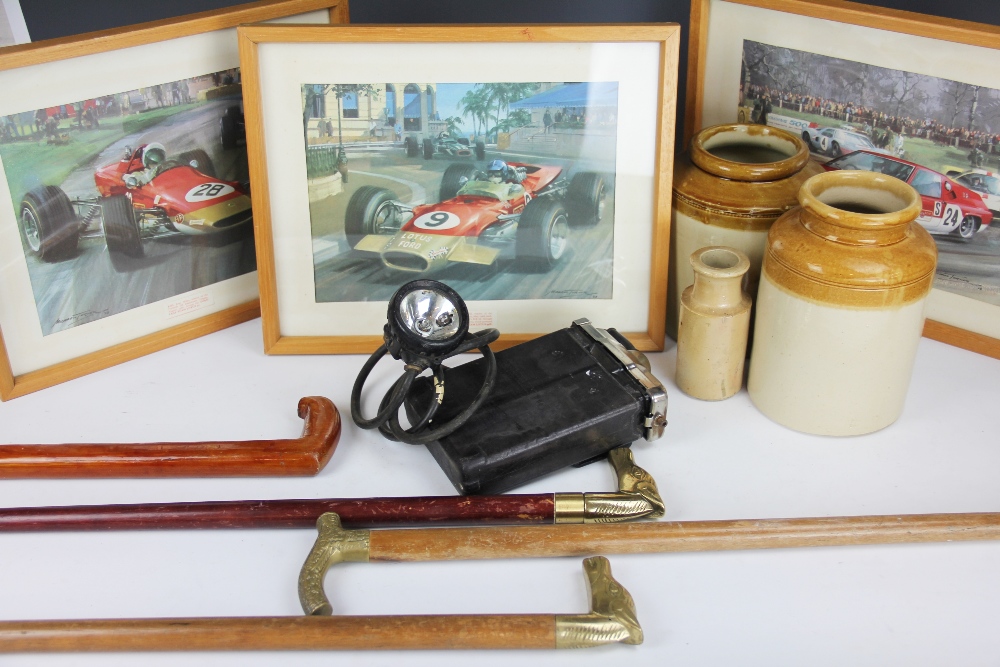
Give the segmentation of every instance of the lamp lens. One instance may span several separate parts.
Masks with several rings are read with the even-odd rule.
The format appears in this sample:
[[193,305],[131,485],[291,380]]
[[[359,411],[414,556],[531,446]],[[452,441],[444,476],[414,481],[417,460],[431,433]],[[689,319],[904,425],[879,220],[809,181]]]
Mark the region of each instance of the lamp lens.
[[435,341],[443,341],[453,337],[460,332],[461,324],[457,306],[445,295],[433,289],[418,289],[407,294],[400,300],[399,313],[400,322],[411,332],[426,340]]

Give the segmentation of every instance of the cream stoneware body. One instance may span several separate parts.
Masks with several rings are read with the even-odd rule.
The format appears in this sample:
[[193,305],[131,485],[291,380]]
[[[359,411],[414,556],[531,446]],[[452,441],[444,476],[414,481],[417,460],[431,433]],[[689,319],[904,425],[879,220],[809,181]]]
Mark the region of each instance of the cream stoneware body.
[[680,157],[675,165],[668,288],[667,334],[676,340],[681,293],[694,282],[694,275],[687,258],[698,249],[710,246],[724,246],[736,249],[746,254],[750,262],[746,291],[753,297],[756,291],[768,230],[776,219],[797,204],[796,195],[803,182],[823,169],[809,159],[808,147],[800,138],[777,128],[757,125],[732,124],[715,126],[702,130],[693,138],[689,152]]
[[804,184],[799,196],[800,206],[781,217],[770,229],[756,304],[755,337],[747,389],[755,405],[769,418],[794,430],[823,435],[858,435],[876,431],[894,422],[901,414],[924,321],[924,305],[933,283],[937,252],[931,236],[914,221],[921,209],[920,197],[909,185],[883,174],[855,171],[836,171],[815,176]]
[[715,246],[701,249],[691,254],[690,261],[694,274],[694,283],[682,293],[677,343],[676,382],[679,389],[691,396],[703,400],[721,400],[736,394],[742,386],[752,298],[742,290],[742,283],[751,263],[745,254],[732,248]]

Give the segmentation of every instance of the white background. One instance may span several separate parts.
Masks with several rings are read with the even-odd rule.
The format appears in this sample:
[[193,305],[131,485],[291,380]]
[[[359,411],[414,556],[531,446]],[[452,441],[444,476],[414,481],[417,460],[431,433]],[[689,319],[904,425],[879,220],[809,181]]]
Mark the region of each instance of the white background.
[[[738,104],[740,67],[744,39],[859,62],[1000,89],[1000,54],[997,50],[892,32],[715,0],[711,3],[704,82],[702,127],[733,122]],[[1000,338],[1000,307],[941,290],[932,290],[926,317],[995,338]]]
[[[31,655],[4,655],[3,667],[155,665],[392,665],[509,667],[513,665],[764,665],[773,666],[996,665],[1000,647],[1000,543],[955,543],[745,552],[610,556],[614,575],[632,592],[645,635],[644,645],[557,652],[314,653]],[[674,351],[650,355],[654,371],[670,391],[669,425],[662,441],[634,445],[637,462],[654,474],[671,520],[686,520],[946,512],[1000,512],[1000,444],[995,419],[1000,397],[1000,361],[923,339],[905,411],[898,423],[871,436],[841,439],[802,435],[773,424],[754,409],[745,392],[721,403],[698,402],[673,387]],[[426,449],[389,442],[354,427],[349,418],[349,391],[364,356],[264,357],[258,320],[104,371],[0,405],[0,443],[118,442],[297,437],[302,427],[294,409],[301,395],[327,395],[340,407],[346,421],[340,445],[326,469],[314,478],[167,480],[0,480],[0,507],[241,499],[454,494],[453,489]],[[314,540],[313,530],[295,530],[0,534],[0,619],[40,619],[300,614],[296,576]],[[583,613],[588,601],[579,557],[519,561],[341,565],[327,577],[327,593],[339,614],[502,613]],[[611,468],[597,464],[558,473],[518,490],[529,493],[612,490]],[[373,379],[368,409],[400,367],[383,361]]]

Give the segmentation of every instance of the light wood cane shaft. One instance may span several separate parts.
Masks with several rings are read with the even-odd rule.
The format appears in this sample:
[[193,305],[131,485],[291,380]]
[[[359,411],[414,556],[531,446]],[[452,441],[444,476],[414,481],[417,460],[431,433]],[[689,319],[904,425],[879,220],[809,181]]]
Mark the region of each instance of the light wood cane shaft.
[[168,651],[325,650],[505,649],[555,649],[555,615],[436,615],[431,616],[385,616],[190,618],[29,621],[0,622],[0,652]]
[[370,561],[423,561],[604,555],[617,554],[704,551],[954,541],[1000,540],[1000,513],[972,513],[966,514],[893,515],[881,516],[673,522],[637,524],[416,529],[371,530],[369,556]]

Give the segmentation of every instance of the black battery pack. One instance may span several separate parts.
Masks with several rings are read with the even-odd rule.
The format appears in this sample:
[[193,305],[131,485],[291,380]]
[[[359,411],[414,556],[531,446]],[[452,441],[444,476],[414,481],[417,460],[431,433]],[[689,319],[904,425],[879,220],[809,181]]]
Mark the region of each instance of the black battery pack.
[[[470,419],[451,434],[426,445],[461,494],[497,494],[563,468],[602,458],[609,450],[645,438],[658,438],[665,424],[666,394],[661,384],[642,365],[644,358],[626,339],[613,330],[596,329],[586,320],[579,320],[569,327],[496,353],[497,379],[492,393]],[[446,423],[468,406],[482,385],[485,369],[484,358],[445,370],[443,400],[432,423]],[[436,395],[432,378],[418,378],[404,404],[410,421],[423,414]]]

